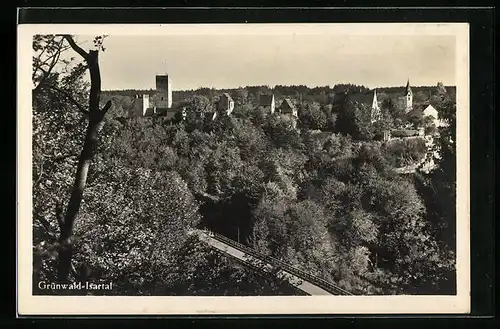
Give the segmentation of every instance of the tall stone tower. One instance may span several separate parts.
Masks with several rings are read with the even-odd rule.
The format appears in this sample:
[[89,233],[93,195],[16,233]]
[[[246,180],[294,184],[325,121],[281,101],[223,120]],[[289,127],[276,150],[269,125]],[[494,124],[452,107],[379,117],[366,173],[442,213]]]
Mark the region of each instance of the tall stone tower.
[[172,82],[168,75],[156,75],[156,89],[157,95],[156,106],[159,108],[172,108]]
[[412,105],[413,95],[409,81],[409,78],[405,89],[405,107],[407,113],[413,109]]

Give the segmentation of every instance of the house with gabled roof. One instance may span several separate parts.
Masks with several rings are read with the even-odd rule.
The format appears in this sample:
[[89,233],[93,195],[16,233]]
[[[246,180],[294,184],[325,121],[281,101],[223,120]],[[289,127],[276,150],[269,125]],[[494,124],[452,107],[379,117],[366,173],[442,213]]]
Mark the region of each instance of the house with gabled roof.
[[438,121],[439,119],[439,115],[437,110],[430,104],[429,104],[423,109],[423,113],[424,117],[432,117],[435,124],[437,126],[439,125]]
[[421,119],[428,117],[430,117],[435,127],[439,127],[443,125],[443,123],[439,116],[439,114],[437,110],[432,106],[432,104],[427,103],[422,106],[416,107],[406,114],[406,118],[408,119],[416,117],[416,118]]
[[295,117],[299,116],[298,115],[298,113],[297,109],[293,103],[289,98],[285,98],[282,102],[279,109],[281,114],[285,114],[294,116]]
[[292,120],[292,124],[294,128],[297,126],[298,115],[298,111],[296,107],[293,103],[289,98],[285,98],[280,105],[279,109],[278,110],[281,115],[284,115],[288,117]]
[[219,98],[218,102],[217,103],[217,110],[221,113],[225,113],[229,116],[231,114],[234,108],[235,103],[231,96],[227,93],[223,93]]

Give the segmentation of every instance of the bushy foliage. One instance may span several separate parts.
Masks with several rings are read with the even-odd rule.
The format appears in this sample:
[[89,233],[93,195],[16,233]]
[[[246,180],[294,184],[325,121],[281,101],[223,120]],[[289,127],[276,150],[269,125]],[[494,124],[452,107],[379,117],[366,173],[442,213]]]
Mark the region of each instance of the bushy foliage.
[[[440,153],[437,170],[415,182],[393,173],[392,168],[420,160],[428,153],[421,139],[413,139],[385,144],[372,139],[394,124],[394,104],[384,103],[383,119],[372,125],[366,107],[348,101],[339,108],[328,103],[330,88],[319,88],[311,94],[306,86],[276,87],[282,96],[293,93],[303,99],[299,114],[302,125],[298,130],[285,117],[270,113],[255,104],[258,93],[272,89],[263,86],[237,90],[234,114],[205,121],[199,114],[213,111],[211,100],[218,92],[207,88],[194,95],[185,92],[184,104],[189,114],[186,120],[168,121],[161,117],[122,118],[131,99],[112,93],[106,96],[114,103],[102,129],[75,231],[74,278],[114,281],[117,294],[164,295],[275,295],[296,293],[277,278],[262,277],[216,253],[187,232],[194,228],[206,227],[253,248],[264,255],[275,257],[305,271],[331,281],[352,292],[364,294],[450,293],[454,270],[453,241],[454,207],[454,106],[442,87],[436,92],[442,99],[438,109],[450,125],[441,129],[436,146]],[[34,97],[33,167],[34,171],[34,279],[39,280],[53,277],[57,205],[66,201],[76,159],[72,154],[78,151],[85,126],[80,122],[81,114],[66,99],[47,90]],[[339,85],[331,90],[337,94],[367,91],[363,86]],[[85,83],[79,78],[72,81],[75,97],[84,98]]]
[[428,151],[425,142],[424,138],[417,137],[419,138],[396,139],[392,140],[384,146],[384,151],[386,156],[394,167],[402,167],[417,163],[425,159]]

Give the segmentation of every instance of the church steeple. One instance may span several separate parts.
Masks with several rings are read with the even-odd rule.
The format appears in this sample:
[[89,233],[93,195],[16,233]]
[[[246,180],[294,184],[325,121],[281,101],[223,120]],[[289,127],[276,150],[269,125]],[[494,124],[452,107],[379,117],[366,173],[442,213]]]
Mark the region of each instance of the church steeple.
[[413,109],[412,104],[412,100],[413,96],[410,84],[408,78],[407,84],[405,90],[405,102],[406,112],[408,112],[412,110]]
[[373,96],[372,104],[372,108],[378,108],[378,104],[377,93],[376,89],[374,89]]
[[376,89],[374,89],[373,93],[373,97],[371,111],[371,123],[373,123],[381,119],[381,114],[378,102]]
[[409,80],[408,78],[407,84],[405,90],[406,95],[411,94],[412,94],[412,92]]

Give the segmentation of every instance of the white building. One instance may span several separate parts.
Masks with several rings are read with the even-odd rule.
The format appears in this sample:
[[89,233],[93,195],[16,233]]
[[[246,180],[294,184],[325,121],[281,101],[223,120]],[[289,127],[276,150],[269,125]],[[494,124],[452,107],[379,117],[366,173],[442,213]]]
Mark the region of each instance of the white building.
[[437,127],[441,126],[443,125],[442,120],[440,120],[438,111],[431,105],[429,104],[423,111],[423,115],[424,117],[428,117],[429,116],[433,118],[434,125]]
[[150,108],[149,95],[147,94],[137,94],[133,100],[132,103],[131,107],[129,109],[129,114],[128,112],[129,117],[133,117],[144,116],[149,115],[152,110]]
[[407,113],[411,111],[413,109],[413,105],[412,101],[413,99],[413,95],[409,81],[409,78],[405,89],[405,109]]
[[381,119],[381,111],[379,105],[379,103],[377,97],[376,88],[374,91],[373,98],[370,115],[371,123],[373,123]]
[[223,93],[220,97],[220,98],[217,104],[217,107],[220,112],[225,112],[229,116],[232,112],[234,108],[234,101],[231,96],[227,93]]

